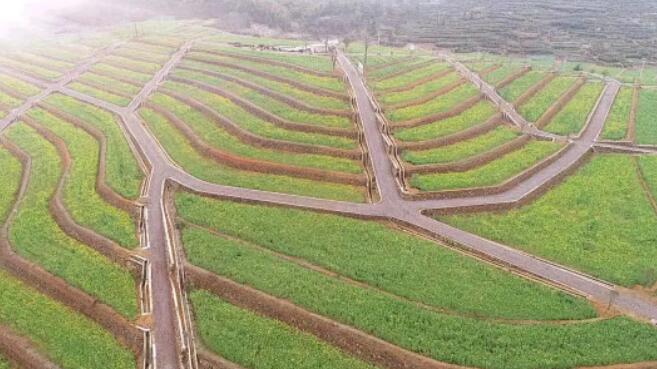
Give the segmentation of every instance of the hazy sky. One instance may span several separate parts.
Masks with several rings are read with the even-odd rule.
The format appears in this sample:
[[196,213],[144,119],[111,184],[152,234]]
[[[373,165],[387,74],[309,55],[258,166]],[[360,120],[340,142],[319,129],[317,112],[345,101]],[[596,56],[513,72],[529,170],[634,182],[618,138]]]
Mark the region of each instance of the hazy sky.
[[22,28],[30,26],[33,21],[48,15],[49,12],[78,5],[87,1],[85,0],[0,0],[0,33],[6,32],[11,29]]

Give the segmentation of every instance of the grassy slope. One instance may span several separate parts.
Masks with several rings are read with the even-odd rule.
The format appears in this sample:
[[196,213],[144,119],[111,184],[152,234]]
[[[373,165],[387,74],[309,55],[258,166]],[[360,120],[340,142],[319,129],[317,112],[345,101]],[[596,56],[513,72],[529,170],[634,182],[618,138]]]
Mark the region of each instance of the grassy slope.
[[201,156],[164,118],[147,109],[139,111],[148,126],[172,158],[176,162],[192,175],[211,182],[233,186],[319,197],[328,199],[363,202],[363,195],[361,191],[353,186],[326,183],[301,179],[236,170],[231,168],[222,166]]
[[132,199],[139,197],[141,185],[144,176],[129,146],[128,142],[115,117],[109,113],[66,96],[60,95],[52,95],[46,100],[60,109],[81,119],[88,124],[101,130],[107,139],[107,156],[106,181],[112,189],[124,197]]
[[282,163],[297,166],[354,173],[361,173],[362,169],[359,163],[351,160],[319,155],[292,153],[281,151],[264,149],[243,143],[237,138],[219,127],[205,116],[187,105],[165,95],[157,94],[152,99],[153,103],[173,113],[187,124],[204,141],[213,147],[233,153],[240,156],[259,159],[264,161]]
[[575,82],[575,79],[567,77],[556,77],[541,90],[530,99],[519,107],[518,112],[524,116],[529,121],[533,122],[539,119],[556,100]]
[[523,76],[515,80],[508,85],[503,88],[499,91],[501,97],[502,97],[507,101],[512,102],[519,98],[523,93],[544,78],[545,74],[541,72],[537,71],[530,71]]
[[657,258],[657,248],[654,241],[657,237],[657,218],[650,207],[638,182],[632,158],[616,155],[603,155],[595,158],[562,184],[530,205],[504,213],[487,213],[467,215],[447,216],[441,218],[449,223],[491,239],[497,240],[532,253],[622,285],[629,286],[636,284],[651,285],[657,280],[657,273],[654,262]]
[[620,91],[615,100],[607,120],[601,136],[603,139],[614,140],[622,140],[626,135],[628,122],[632,104],[633,88],[623,87]]
[[400,129],[394,132],[394,137],[401,141],[424,141],[449,135],[464,130],[482,123],[491,117],[495,112],[494,106],[486,101],[481,101],[469,109],[455,116],[417,127]]
[[491,150],[519,136],[517,132],[504,126],[500,126],[489,132],[471,139],[455,143],[454,144],[433,149],[418,151],[404,151],[402,155],[404,160],[413,164],[418,165],[438,163],[447,163],[462,160]]
[[461,78],[459,74],[455,72],[452,72],[440,78],[417,86],[407,91],[384,94],[380,92],[377,97],[378,100],[383,106],[400,103],[406,103],[416,99],[420,98],[436,91],[457,81]]
[[640,91],[639,100],[637,108],[636,133],[636,141],[640,144],[646,144],[657,145],[657,89],[645,89]]
[[32,157],[32,171],[28,188],[24,198],[9,230],[9,240],[18,254],[42,266],[47,270],[64,279],[73,286],[81,289],[116,309],[120,314],[131,318],[137,313],[137,306],[135,284],[129,272],[113,264],[99,254],[65,235],[58,227],[48,212],[48,202],[61,174],[60,161],[54,147],[25,125],[17,125],[10,128],[8,132],[9,138]]
[[386,112],[386,116],[393,122],[396,122],[425,117],[426,116],[447,111],[459,103],[469,98],[477,95],[478,90],[472,84],[465,84],[453,90],[447,94],[437,97],[427,102],[422,104],[394,110]]
[[583,86],[545,128],[545,130],[556,134],[564,135],[575,134],[579,133],[586,123],[589,114],[593,109],[604,86],[600,83],[588,83]]
[[[451,310],[484,316],[540,319],[571,316],[580,317],[592,314],[586,305],[573,305],[573,300],[553,291],[510,275],[438,246],[434,243],[390,228],[383,224],[306,211],[240,204],[226,201],[216,201],[181,192],[175,201],[181,217],[190,221],[286,254],[300,257],[339,273],[405,297]],[[206,247],[206,256],[216,252]],[[199,261],[203,262],[203,254],[197,254]],[[462,284],[467,279],[468,285]]]
[[374,367],[351,357],[310,335],[291,328],[280,322],[262,317],[229,304],[205,291],[193,291],[190,296],[201,338],[210,349],[227,359],[249,369],[285,369],[293,367],[299,369],[373,369]]
[[64,196],[64,203],[72,217],[78,224],[89,228],[127,248],[135,248],[138,243],[136,236],[136,226],[130,215],[106,203],[96,192],[96,180],[98,173],[99,146],[96,140],[85,132],[41,110],[30,111],[30,116],[52,131],[65,141],[72,160],[72,166],[65,185]]
[[477,168],[463,172],[458,172],[427,174],[417,175],[412,176],[410,182],[412,186],[422,191],[438,191],[484,187],[497,185],[519,174],[557,151],[561,146],[554,143],[542,141],[534,141],[529,143],[522,148],[505,155],[494,161]]

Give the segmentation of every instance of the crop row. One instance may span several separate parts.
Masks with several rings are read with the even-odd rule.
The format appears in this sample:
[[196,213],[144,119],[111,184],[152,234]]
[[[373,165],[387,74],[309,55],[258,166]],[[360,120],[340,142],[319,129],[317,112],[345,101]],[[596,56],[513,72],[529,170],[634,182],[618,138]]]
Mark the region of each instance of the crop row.
[[220,66],[188,60],[183,60],[181,67],[202,71],[207,71],[213,73],[217,73],[253,83],[259,86],[284,95],[289,96],[317,108],[335,109],[342,110],[350,109],[349,103],[343,99],[339,99],[332,96],[325,96],[314,93],[310,91],[300,89],[299,87],[286,83],[251,74],[241,70],[224,66]]
[[[562,307],[582,318],[595,313],[582,301],[507,274],[430,243],[390,229],[382,224],[304,211],[199,199],[192,195],[179,194],[176,201],[179,212],[184,219],[213,229],[209,231],[182,223],[183,244],[191,262],[225,277],[277,297],[283,298],[302,308],[352,326],[389,342],[438,360],[463,365],[494,368],[551,368],[653,359],[655,355],[650,346],[657,336],[648,326],[622,318],[569,325],[540,324],[519,325],[451,314],[396,297],[394,293],[425,295],[429,292],[441,292],[433,296],[458,311],[476,309],[483,317],[506,312],[516,316],[557,313]],[[222,355],[234,354],[237,348],[222,344],[227,340],[209,340]],[[633,351],[608,349],[626,345],[628,340],[634,340]],[[336,271],[339,275],[322,272],[307,262]],[[512,312],[523,305],[514,304],[520,299],[528,298],[526,307]],[[344,275],[358,276],[359,283],[350,282]],[[570,350],[583,345],[589,348],[583,352]],[[203,317],[200,325],[208,327],[209,320]],[[544,296],[531,300],[529,296],[537,293]],[[214,324],[212,331],[227,331]],[[476,298],[476,303],[464,303],[471,297]],[[525,289],[530,295],[517,292],[517,288]],[[217,229],[228,236],[216,234]],[[500,298],[505,303],[493,303]],[[362,282],[375,286],[367,288]]]
[[393,122],[400,122],[423,118],[435,114],[447,111],[457,105],[457,104],[477,95],[478,91],[473,85],[465,84],[444,95],[435,98],[425,103],[390,111],[386,111],[386,116]]
[[151,131],[175,162],[192,175],[210,182],[218,183],[233,186],[319,197],[331,199],[362,202],[364,193],[355,187],[348,185],[321,182],[279,175],[250,172],[231,168],[220,164],[205,157],[196,150],[185,138],[182,134],[178,131],[162,116],[149,109],[141,109],[139,113]]
[[535,141],[529,143],[519,150],[513,151],[488,164],[463,172],[457,172],[422,174],[413,175],[410,180],[410,184],[414,187],[422,191],[440,191],[460,189],[477,188],[498,185],[535,165],[557,151],[561,146],[555,143],[540,141]]
[[636,141],[640,144],[644,144],[657,145],[657,89],[642,89],[640,92],[637,108],[636,125]]
[[369,81],[373,81],[382,80],[396,74],[401,73],[405,73],[406,71],[424,66],[431,62],[431,60],[427,58],[421,58],[412,58],[407,61],[403,63],[392,63],[379,68],[372,70],[368,70],[367,77]]
[[418,100],[434,94],[456,83],[462,79],[457,73],[453,72],[447,74],[440,78],[420,84],[408,90],[391,93],[379,93],[377,97],[379,101],[384,107],[397,105],[410,104]]
[[11,69],[45,80],[51,81],[61,77],[62,73],[61,72],[30,64],[11,59],[6,56],[0,56],[0,65],[5,66]]
[[418,69],[412,69],[407,72],[394,77],[376,81],[371,83],[373,89],[377,91],[400,87],[405,86],[417,81],[431,76],[444,71],[450,67],[445,63],[440,63],[436,62],[420,68]]
[[518,111],[529,121],[534,122],[538,120],[559,97],[566,92],[567,89],[572,86],[575,81],[575,79],[568,77],[557,77],[550,82],[546,86],[530,99],[519,107]]
[[[657,236],[657,218],[641,188],[636,169],[632,162],[633,158],[620,155],[599,155],[560,185],[529,205],[503,213],[486,213],[440,217],[445,221],[458,227],[524,250],[534,254],[577,269],[609,281],[630,287],[636,284],[650,286],[657,281],[657,271],[653,262],[657,256],[657,247],[653,241]],[[646,169],[655,169],[654,158],[640,158]],[[653,190],[656,182],[654,174],[648,170],[643,171],[650,176]]]
[[510,102],[514,102],[524,93],[530,88],[538,83],[545,77],[544,73],[537,71],[530,71],[525,75],[515,80],[505,87],[499,91],[501,97]]
[[574,95],[549,123],[545,126],[545,130],[556,134],[565,135],[571,135],[579,133],[586,123],[588,115],[593,109],[603,89],[603,83],[587,83]]
[[40,92],[39,88],[31,84],[17,78],[6,75],[0,73],[0,84],[1,88],[10,90],[25,97],[34,96]]
[[622,87],[615,99],[611,110],[602,133],[602,138],[610,140],[621,140],[625,138],[627,134],[629,121],[633,102],[633,89],[628,87]]
[[93,250],[66,235],[54,221],[49,211],[49,200],[54,194],[62,174],[62,160],[53,146],[32,129],[23,124],[10,127],[7,133],[9,138],[32,158],[32,169],[24,198],[9,228],[9,240],[12,246],[19,255],[35,263],[74,286],[97,298],[128,318],[133,318],[137,314],[135,284],[130,272],[114,264]]

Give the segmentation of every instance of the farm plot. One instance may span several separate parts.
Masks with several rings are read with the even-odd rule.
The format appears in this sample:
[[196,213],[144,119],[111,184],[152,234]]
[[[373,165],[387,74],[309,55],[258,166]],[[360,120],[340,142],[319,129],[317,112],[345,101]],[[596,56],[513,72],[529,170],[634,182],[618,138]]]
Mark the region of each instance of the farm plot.
[[32,129],[23,124],[11,126],[7,133],[8,138],[32,158],[32,170],[29,176],[29,181],[25,195],[9,227],[9,241],[13,248],[20,256],[41,266],[46,270],[112,307],[119,313],[130,319],[136,315],[137,307],[135,283],[129,271],[114,264],[89,247],[67,236],[58,226],[49,210],[50,199],[54,195],[62,174],[62,160],[54,147]]
[[435,62],[419,68],[417,69],[412,69],[402,74],[389,78],[374,80],[371,84],[372,88],[376,91],[402,87],[415,83],[424,79],[429,78],[437,74],[448,70],[448,64]]
[[646,89],[648,88],[640,90],[637,108],[636,127],[636,142],[642,144],[657,145],[657,89]]
[[[587,321],[596,314],[586,302],[512,275],[427,241],[394,229],[385,224],[305,211],[206,199],[186,193],[179,193],[176,199],[183,244],[190,262],[238,284],[254,288],[268,295],[287,300],[299,307],[374,335],[401,347],[438,360],[469,366],[496,368],[539,368],[570,367],[582,364],[628,362],[649,359],[655,355],[648,342],[657,340],[657,334],[648,326],[622,318]],[[226,328],[212,324],[208,317],[197,317],[197,323],[204,334],[218,339],[203,339],[206,344],[214,343],[214,350],[222,355],[235,355],[236,347],[227,343]],[[192,292],[192,301],[195,305],[200,296],[227,305],[207,292]],[[565,325],[549,322],[554,318],[584,321]],[[636,341],[635,352],[610,347],[626,347],[626,340]],[[570,347],[580,347],[584,344],[591,350],[576,353]],[[535,319],[529,325],[525,319]]]
[[418,174],[411,176],[410,181],[411,186],[421,191],[441,191],[462,189],[479,188],[500,185],[536,165],[558,151],[562,146],[556,143],[541,141],[532,141],[521,148],[506,154],[496,160],[482,166],[463,172],[457,172]]
[[413,102],[431,95],[437,92],[447,88],[461,81],[461,77],[455,72],[450,72],[442,77],[418,85],[410,89],[404,91],[391,93],[378,93],[377,96],[378,101],[384,106],[384,108],[396,105],[412,104]]
[[28,97],[33,96],[39,93],[40,89],[38,87],[24,81],[20,79],[16,78],[0,73],[0,90],[9,90],[15,93],[24,97]]
[[98,88],[82,82],[74,82],[67,86],[72,89],[81,93],[95,97],[101,100],[105,101],[121,106],[128,106],[131,100],[130,97],[121,95],[113,92],[110,92],[104,89]]
[[[29,339],[36,349],[62,369],[76,369],[80,368],[97,369],[135,369],[137,360],[127,348],[121,346],[111,335],[89,319],[35,291],[4,272],[0,271],[0,330],[6,327],[23,337]],[[10,368],[1,358],[0,367]]]
[[180,69],[190,70],[208,75],[225,80],[233,80],[242,85],[253,85],[258,86],[260,90],[270,91],[276,93],[286,96],[311,107],[322,109],[333,109],[345,111],[351,109],[350,104],[346,98],[346,94],[338,96],[330,96],[323,94],[318,94],[314,88],[308,88],[293,81],[284,81],[272,79],[272,76],[267,76],[257,75],[231,67],[214,65],[195,61],[188,59],[184,59],[180,65]]
[[481,101],[472,107],[455,116],[440,120],[435,121],[428,124],[410,128],[400,128],[395,130],[393,134],[396,139],[403,142],[417,142],[429,140],[447,136],[467,129],[483,123],[495,114],[495,107],[487,101]]
[[65,144],[72,161],[63,193],[64,204],[75,221],[82,226],[89,228],[127,248],[133,248],[137,245],[136,232],[136,224],[128,213],[112,206],[104,201],[96,191],[96,183],[99,173],[99,165],[100,149],[99,144],[92,136],[60,119],[40,109],[36,109],[30,112],[29,116],[41,125],[63,140]]
[[191,84],[200,83],[214,87],[238,96],[262,109],[267,111],[279,117],[295,123],[353,130],[355,129],[354,123],[350,117],[331,114],[321,114],[309,111],[278,100],[259,91],[233,82],[201,73],[182,69],[178,69],[173,74],[174,78],[178,78],[177,81]]
[[[657,257],[657,249],[653,240],[657,237],[657,218],[643,190],[632,157],[617,155],[599,155],[560,185],[531,204],[505,213],[487,213],[445,216],[439,218],[453,225],[577,269],[609,281],[628,287],[635,285],[652,286],[657,280],[657,271],[653,262]],[[642,159],[645,169],[650,169],[648,159]],[[649,176],[655,180],[650,171],[646,170]]]
[[259,173],[235,169],[209,159],[198,152],[198,148],[193,145],[163,116],[149,109],[141,109],[140,114],[148,127],[175,162],[177,163],[189,173],[197,177],[208,181],[227,185],[303,195],[314,196],[331,199],[361,202],[364,198],[364,192],[350,185],[331,183],[325,183],[318,181],[271,174]]
[[505,126],[500,126],[486,133],[467,140],[462,141],[449,145],[431,149],[423,150],[403,150],[401,159],[414,165],[441,164],[452,163],[482,154],[511,141],[519,136],[518,132]]
[[301,81],[305,84],[314,88],[328,91],[339,92],[343,92],[345,88],[343,81],[335,76],[320,76],[315,74],[307,73],[294,69],[286,67],[250,61],[243,58],[223,56],[206,53],[198,51],[192,51],[186,57],[192,60],[211,64],[214,63],[218,65],[232,67],[248,72],[260,72],[265,74],[295,81]]
[[590,113],[593,109],[604,87],[602,83],[586,83],[545,127],[546,131],[562,135],[576,135],[581,131],[585,124]]
[[392,63],[385,65],[383,65],[379,68],[368,70],[367,77],[369,81],[379,81],[387,79],[400,74],[406,73],[409,71],[421,68],[431,63],[433,59],[422,57],[416,57],[414,58],[410,58],[402,63]]
[[305,369],[373,369],[374,367],[356,359],[350,357],[313,336],[299,331],[273,319],[268,319],[230,304],[205,291],[198,290],[192,292],[190,297],[199,331],[203,343],[223,358],[247,368],[260,368],[285,369],[292,365],[296,368]]
[[607,120],[601,136],[603,139],[612,140],[621,140],[627,137],[628,130],[628,126],[632,109],[633,95],[634,92],[632,88],[626,87],[622,87],[615,100]]
[[470,84],[465,84],[444,95],[436,97],[429,101],[418,105],[414,105],[390,111],[386,111],[386,115],[391,122],[395,123],[424,118],[436,114],[446,112],[460,103],[470,98],[477,97],[478,91],[476,87]]
[[49,81],[53,81],[62,76],[63,72],[41,66],[31,64],[23,62],[19,60],[13,59],[7,56],[0,56],[0,66],[16,71],[20,73],[24,73],[30,76],[43,80]]
[[146,73],[136,72],[131,70],[125,69],[120,66],[116,66],[100,62],[94,65],[90,68],[90,72],[112,78],[122,78],[131,80],[136,82],[145,83],[152,79],[152,75]]
[[500,96],[507,101],[511,102],[515,101],[522,96],[525,92],[545,78],[546,74],[542,72],[538,71],[531,71],[523,76],[515,80],[506,86],[499,90]]
[[11,59],[25,64],[38,66],[43,68],[57,71],[62,73],[73,68],[74,68],[75,64],[70,62],[64,61],[57,59],[50,58],[38,55],[30,52],[22,51],[17,51],[6,55]]
[[520,73],[524,68],[522,65],[509,63],[508,64],[504,64],[498,68],[486,74],[482,77],[485,81],[494,86],[517,73]]
[[521,114],[529,121],[534,122],[538,120],[550,107],[561,96],[577,81],[574,78],[561,76],[554,79],[525,103],[519,106],[518,111]]

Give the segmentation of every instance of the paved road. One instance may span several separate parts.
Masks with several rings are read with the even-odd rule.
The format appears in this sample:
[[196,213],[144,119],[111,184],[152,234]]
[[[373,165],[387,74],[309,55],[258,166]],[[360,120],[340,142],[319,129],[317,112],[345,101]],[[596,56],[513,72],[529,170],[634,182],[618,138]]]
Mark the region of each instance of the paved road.
[[[443,209],[484,204],[509,203],[523,198],[571,167],[594,146],[619,87],[616,83],[608,83],[598,105],[581,136],[573,141],[567,154],[551,165],[507,192],[494,196],[443,200],[407,201],[402,198],[393,174],[392,168],[367,90],[356,69],[341,52],[338,59],[346,73],[355,95],[381,199],[377,204],[356,204],[211,184],[195,178],[176,166],[142,124],[135,111],[160,84],[192,45],[187,42],[139,93],[126,109],[69,89],[62,84],[52,84],[45,91],[58,91],[112,112],[120,116],[129,134],[134,140],[152,170],[150,175],[146,206],[148,213],[147,229],[150,246],[146,255],[152,266],[153,313],[155,346],[157,351],[156,363],[159,369],[172,369],[182,367],[180,337],[184,337],[175,305],[182,299],[176,292],[174,281],[179,277],[177,266],[170,264],[168,243],[162,204],[163,185],[169,180],[195,191],[227,198],[242,198],[269,203],[368,217],[394,219],[458,244],[487,258],[503,262],[519,270],[588,296],[606,305],[613,296],[612,305],[624,312],[643,319],[657,319],[657,303],[583,274],[444,224],[422,215],[421,211],[427,209]],[[0,131],[33,105],[34,101],[17,112],[14,118],[1,124]]]

